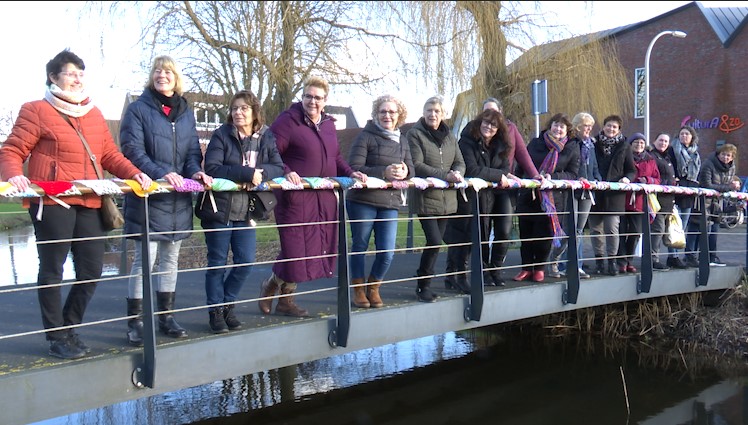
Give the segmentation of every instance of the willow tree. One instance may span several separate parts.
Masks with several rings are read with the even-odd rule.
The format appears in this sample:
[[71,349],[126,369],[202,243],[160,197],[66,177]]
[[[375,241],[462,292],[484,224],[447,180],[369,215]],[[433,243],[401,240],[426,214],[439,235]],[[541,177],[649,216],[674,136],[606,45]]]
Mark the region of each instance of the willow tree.
[[[452,89],[459,93],[455,102],[453,118],[473,117],[480,109],[482,100],[488,97],[497,97],[502,100],[505,114],[516,122],[527,136],[535,122],[531,110],[531,84],[536,79],[548,81],[549,112],[565,112],[571,116],[580,111],[588,111],[597,117],[613,113],[627,115],[631,113],[633,95],[629,92],[625,71],[618,61],[614,41],[591,35],[535,46],[532,34],[534,29],[545,29],[542,13],[526,13],[517,2],[485,1],[459,1],[454,2],[388,2],[378,6],[393,19],[400,20],[402,27],[412,29],[412,36],[418,42],[413,45],[420,59],[415,62],[421,67],[413,72],[423,78],[434,78],[442,92]],[[520,57],[507,66],[507,58]]]
[[[549,29],[540,11],[527,12],[527,2],[475,1],[331,2],[285,1],[179,1],[143,2],[140,6],[151,8],[148,21],[143,26],[143,36],[154,55],[169,51],[178,58],[192,84],[191,90],[210,94],[227,95],[248,87],[262,100],[265,112],[271,119],[288,106],[300,89],[305,78],[313,74],[325,76],[338,91],[346,86],[363,87],[368,93],[411,89],[425,83],[441,94],[456,95],[454,116],[472,117],[479,109],[481,100],[491,96],[501,98],[505,111],[528,135],[534,121],[530,113],[530,83],[536,79],[548,80],[550,110],[570,113],[586,109],[597,116],[610,112],[627,114],[616,109],[631,103],[623,71],[610,44],[589,36],[535,47],[532,31]],[[130,7],[129,3],[114,2],[115,7]],[[508,58],[518,58],[508,67]]]

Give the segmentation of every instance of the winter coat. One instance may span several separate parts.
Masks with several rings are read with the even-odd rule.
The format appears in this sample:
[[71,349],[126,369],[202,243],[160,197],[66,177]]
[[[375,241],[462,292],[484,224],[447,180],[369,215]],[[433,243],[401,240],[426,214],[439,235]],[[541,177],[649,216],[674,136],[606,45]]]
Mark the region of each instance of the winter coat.
[[[660,174],[660,185],[674,186],[677,184],[675,180],[675,174],[672,154],[672,150],[669,146],[665,152],[661,152],[656,149],[652,149],[649,151],[655,160]],[[675,195],[667,193],[659,192],[657,196],[662,212],[669,212],[673,211]]]
[[[28,158],[28,170],[26,175],[30,180],[71,182],[75,180],[96,180],[98,177],[90,158],[80,138],[75,130],[47,100],[38,100],[22,104],[18,117],[10,134],[0,150],[0,177],[5,181],[12,177],[24,174],[24,163]],[[141,171],[122,155],[114,141],[101,111],[95,107],[86,114],[78,118],[70,116],[70,120],[83,134],[95,158],[99,172],[107,171],[119,178],[130,179]],[[101,207],[101,197],[92,193],[79,196],[66,196],[61,198],[65,203],[97,209]],[[23,206],[28,209],[30,202],[39,203],[38,198],[23,198]],[[56,203],[48,197],[43,197],[44,205],[55,205]]]
[[[616,144],[609,158],[605,158],[600,142],[596,143],[596,148],[595,150],[598,164],[603,181],[612,182],[619,182],[624,176],[633,182],[636,176],[636,167],[634,163],[630,144],[624,140]],[[626,199],[626,192],[620,191],[610,191],[604,190],[595,192],[595,203],[592,207],[591,211],[600,213],[601,212],[623,213],[625,211]]]
[[[550,174],[552,179],[557,180],[577,180],[579,176],[580,158],[580,150],[577,140],[573,139],[568,141],[564,147],[559,153],[557,164],[555,168]],[[523,213],[533,213],[542,212],[540,192],[536,189],[520,189],[518,193],[516,211],[518,214]],[[532,139],[527,147],[530,156],[536,168],[539,169],[550,150],[544,141],[544,131],[539,137]],[[554,203],[557,211],[562,212],[567,211],[568,194],[568,190],[554,190],[553,195]],[[524,178],[531,178],[525,175]]]
[[[635,165],[637,169],[636,178],[631,182],[646,184],[660,184],[661,180],[660,174],[657,163],[653,155],[645,151],[641,160],[637,162],[635,157]],[[648,194],[642,191],[636,192],[626,192],[626,211],[639,212],[643,212],[643,204]]]
[[[682,145],[679,138],[675,138],[670,147],[672,154],[675,171],[675,176],[678,180],[678,185],[686,187],[699,187],[699,176],[702,163],[700,155],[698,151],[698,144],[694,141],[690,150]],[[675,200],[680,209],[690,209],[694,207],[695,203],[695,195],[676,195]]]
[[[178,106],[178,114],[173,124],[163,111],[161,105],[147,88],[137,100],[128,106],[121,123],[120,132],[120,141],[123,154],[152,179],[163,179],[166,174],[174,172],[186,178],[190,178],[201,169],[202,154],[200,148],[194,115],[186,100],[182,97]],[[180,233],[154,234],[149,237],[154,241],[175,241],[188,238],[193,227],[193,197],[191,192],[174,192],[153,194],[148,197],[149,213],[149,227],[151,232],[178,232]],[[142,233],[144,221],[144,199],[131,193],[125,196],[124,211],[125,221],[124,234]],[[137,240],[141,236],[131,236]]]
[[[721,192],[726,192],[735,190],[732,182],[735,175],[735,170],[734,161],[726,164],[719,160],[717,152],[704,159],[699,174],[699,183],[702,188],[711,189]],[[718,216],[721,212],[721,198],[705,197],[705,206],[712,220],[713,221],[718,219],[711,216]],[[698,208],[698,202],[693,211],[697,213],[701,211]]]
[[[252,182],[256,168],[262,169],[262,180],[266,181],[283,176],[283,164],[275,142],[275,137],[267,126],[263,126],[254,136],[259,137],[259,149],[255,167],[244,166],[244,153],[237,129],[233,124],[225,123],[213,132],[210,142],[206,150],[204,164],[205,172],[212,177],[230,180],[240,184]],[[245,217],[241,221],[249,221],[249,202],[250,192],[246,191],[228,192],[213,191],[217,212],[213,211],[212,206],[201,205],[211,201],[203,196],[199,197],[196,207],[196,214],[201,220],[219,222],[227,225],[230,220],[230,213],[234,210],[234,217]],[[266,194],[272,196],[272,191]]]
[[[447,127],[447,135],[442,142],[437,141],[423,124],[422,118],[405,134],[409,145],[415,169],[415,176],[422,178],[434,177],[446,181],[449,171],[459,171],[464,177],[466,169],[464,160],[455,138]],[[429,188],[425,190],[413,189],[409,201],[413,211],[421,216],[434,215],[445,215],[454,214],[457,210],[457,190]],[[446,127],[445,123],[440,124]]]
[[[494,144],[488,149],[482,141],[474,139],[468,134],[463,134],[458,144],[466,164],[465,178],[479,178],[489,182],[500,182],[502,177],[509,173],[510,161],[505,155],[508,148],[506,142]],[[444,239],[448,243],[463,243],[471,240],[470,218],[458,218],[449,220]],[[502,196],[497,192],[501,189],[484,188],[478,192],[480,214],[490,214],[493,210],[496,196]],[[470,189],[464,191],[467,195],[467,202],[462,196],[458,196],[458,212],[469,214],[475,201],[476,192]],[[490,218],[484,215],[481,219],[481,227],[484,235],[488,231]]]
[[[593,143],[593,147],[586,160],[583,159],[581,151],[584,143],[578,138],[571,139],[576,142],[580,152],[579,159],[580,163],[579,168],[579,179],[583,178],[589,181],[602,181],[603,179],[600,173],[594,148],[594,138],[592,139]],[[578,199],[590,199],[590,190],[580,190],[575,192],[575,197]]]
[[[277,262],[273,267],[273,272],[283,280],[291,282],[303,282],[325,277],[331,277],[335,271],[336,258],[334,254],[338,252],[338,224],[326,224],[308,225],[309,223],[334,222],[338,220],[338,202],[333,190],[275,190],[278,203],[274,211],[276,223],[280,225],[305,224],[301,226],[291,226],[278,228],[282,248],[278,260],[329,255],[329,257]],[[333,117],[324,113],[318,125],[310,121],[299,101],[280,114],[269,128],[276,137],[276,144],[284,164],[284,175],[294,171],[302,177],[324,177],[349,176],[354,172],[343,158],[340,151]]]
[[[405,137],[401,137],[399,142],[389,139],[385,131],[369,120],[362,131],[354,139],[351,146],[348,162],[353,170],[362,172],[368,176],[385,180],[385,170],[389,165],[403,163],[408,167],[408,173],[406,179],[412,178],[414,174],[414,167],[411,156],[410,149]],[[403,204],[400,190],[356,190],[350,192],[348,196],[349,201],[365,204],[379,208],[392,209],[397,209]]]
[[[521,169],[524,175],[530,176],[531,179],[537,175],[537,171],[529,155],[523,138],[516,125],[507,119],[505,123],[507,127],[508,134],[507,147],[507,158],[509,162],[508,172],[520,174],[517,170],[517,166]],[[461,138],[470,136],[471,127],[475,124],[475,121],[470,121],[466,126],[461,133]]]

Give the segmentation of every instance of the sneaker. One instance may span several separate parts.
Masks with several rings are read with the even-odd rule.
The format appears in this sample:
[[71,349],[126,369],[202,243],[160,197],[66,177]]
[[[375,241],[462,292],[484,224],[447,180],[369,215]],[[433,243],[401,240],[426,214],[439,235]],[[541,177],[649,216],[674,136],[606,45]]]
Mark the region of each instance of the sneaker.
[[636,267],[630,264],[629,263],[626,267],[626,272],[629,273],[637,273],[637,271]]
[[678,257],[668,257],[667,260],[666,265],[673,268],[680,269],[685,269],[689,267]]
[[423,288],[417,288],[416,293],[418,301],[423,302],[431,303],[435,301],[438,297],[438,295],[432,291],[428,286]]
[[714,256],[713,256],[711,261],[709,265],[712,266],[725,266],[727,265],[718,258],[720,257]]
[[658,261],[657,262],[653,262],[652,266],[653,270],[665,271],[670,270],[670,267]]
[[74,345],[70,337],[66,337],[58,340],[54,340],[50,342],[49,355],[67,360],[84,358],[86,352]]
[[693,256],[686,256],[685,266],[688,267],[693,268],[697,268],[699,267],[699,263],[697,259]]
[[70,336],[69,337],[72,344],[86,353],[90,353],[91,351],[90,347],[85,344],[80,338],[78,334],[71,332]]
[[548,277],[551,278],[560,278],[561,274],[558,267],[558,263],[552,263],[549,268]]
[[590,275],[581,268],[579,269],[578,270],[578,275],[580,279],[590,279],[591,277]]

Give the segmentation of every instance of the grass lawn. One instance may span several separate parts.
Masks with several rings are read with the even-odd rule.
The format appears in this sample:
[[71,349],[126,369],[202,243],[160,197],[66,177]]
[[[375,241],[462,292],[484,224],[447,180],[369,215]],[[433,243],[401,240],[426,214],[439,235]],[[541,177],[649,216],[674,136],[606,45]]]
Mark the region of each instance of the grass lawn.
[[8,200],[6,201],[0,201],[0,229],[6,230],[12,228],[21,227],[31,225],[31,219],[26,209],[22,207],[20,200]]

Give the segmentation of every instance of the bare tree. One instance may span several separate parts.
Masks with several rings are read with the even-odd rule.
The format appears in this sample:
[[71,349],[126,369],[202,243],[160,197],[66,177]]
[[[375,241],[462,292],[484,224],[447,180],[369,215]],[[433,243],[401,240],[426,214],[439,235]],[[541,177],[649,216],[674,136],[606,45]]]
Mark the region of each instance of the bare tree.
[[[628,112],[614,110],[627,103],[626,78],[615,57],[615,45],[591,38],[578,38],[563,43],[535,46],[533,30],[548,28],[541,14],[517,2],[488,1],[320,2],[285,1],[206,2],[168,1],[140,4],[152,8],[142,34],[153,55],[169,52],[179,58],[195,91],[227,96],[243,88],[251,89],[261,99],[268,118],[272,119],[293,101],[304,79],[313,74],[322,75],[339,88],[347,85],[367,89],[393,91],[410,84],[433,87],[441,94],[460,93],[455,102],[455,113],[464,117],[474,116],[480,106],[480,101],[490,96],[502,98],[505,113],[528,133],[534,121],[530,113],[530,83],[536,79],[548,79],[550,108],[554,112],[564,111],[571,115],[583,109],[595,114]],[[506,63],[519,56],[509,67]]]
[[214,1],[192,2],[158,2],[151,4],[152,10],[150,22],[146,23],[143,38],[149,44],[154,55],[169,51],[179,58],[194,90],[209,94],[229,95],[241,89],[250,89],[262,99],[265,112],[271,120],[292,102],[304,79],[311,75],[322,75],[335,85],[368,85],[382,79],[383,75],[361,66],[361,57],[377,55],[370,45],[361,41],[366,37],[397,37],[393,34],[376,34],[359,25],[367,4],[362,2],[316,2],[286,1],[254,1],[234,2]]

